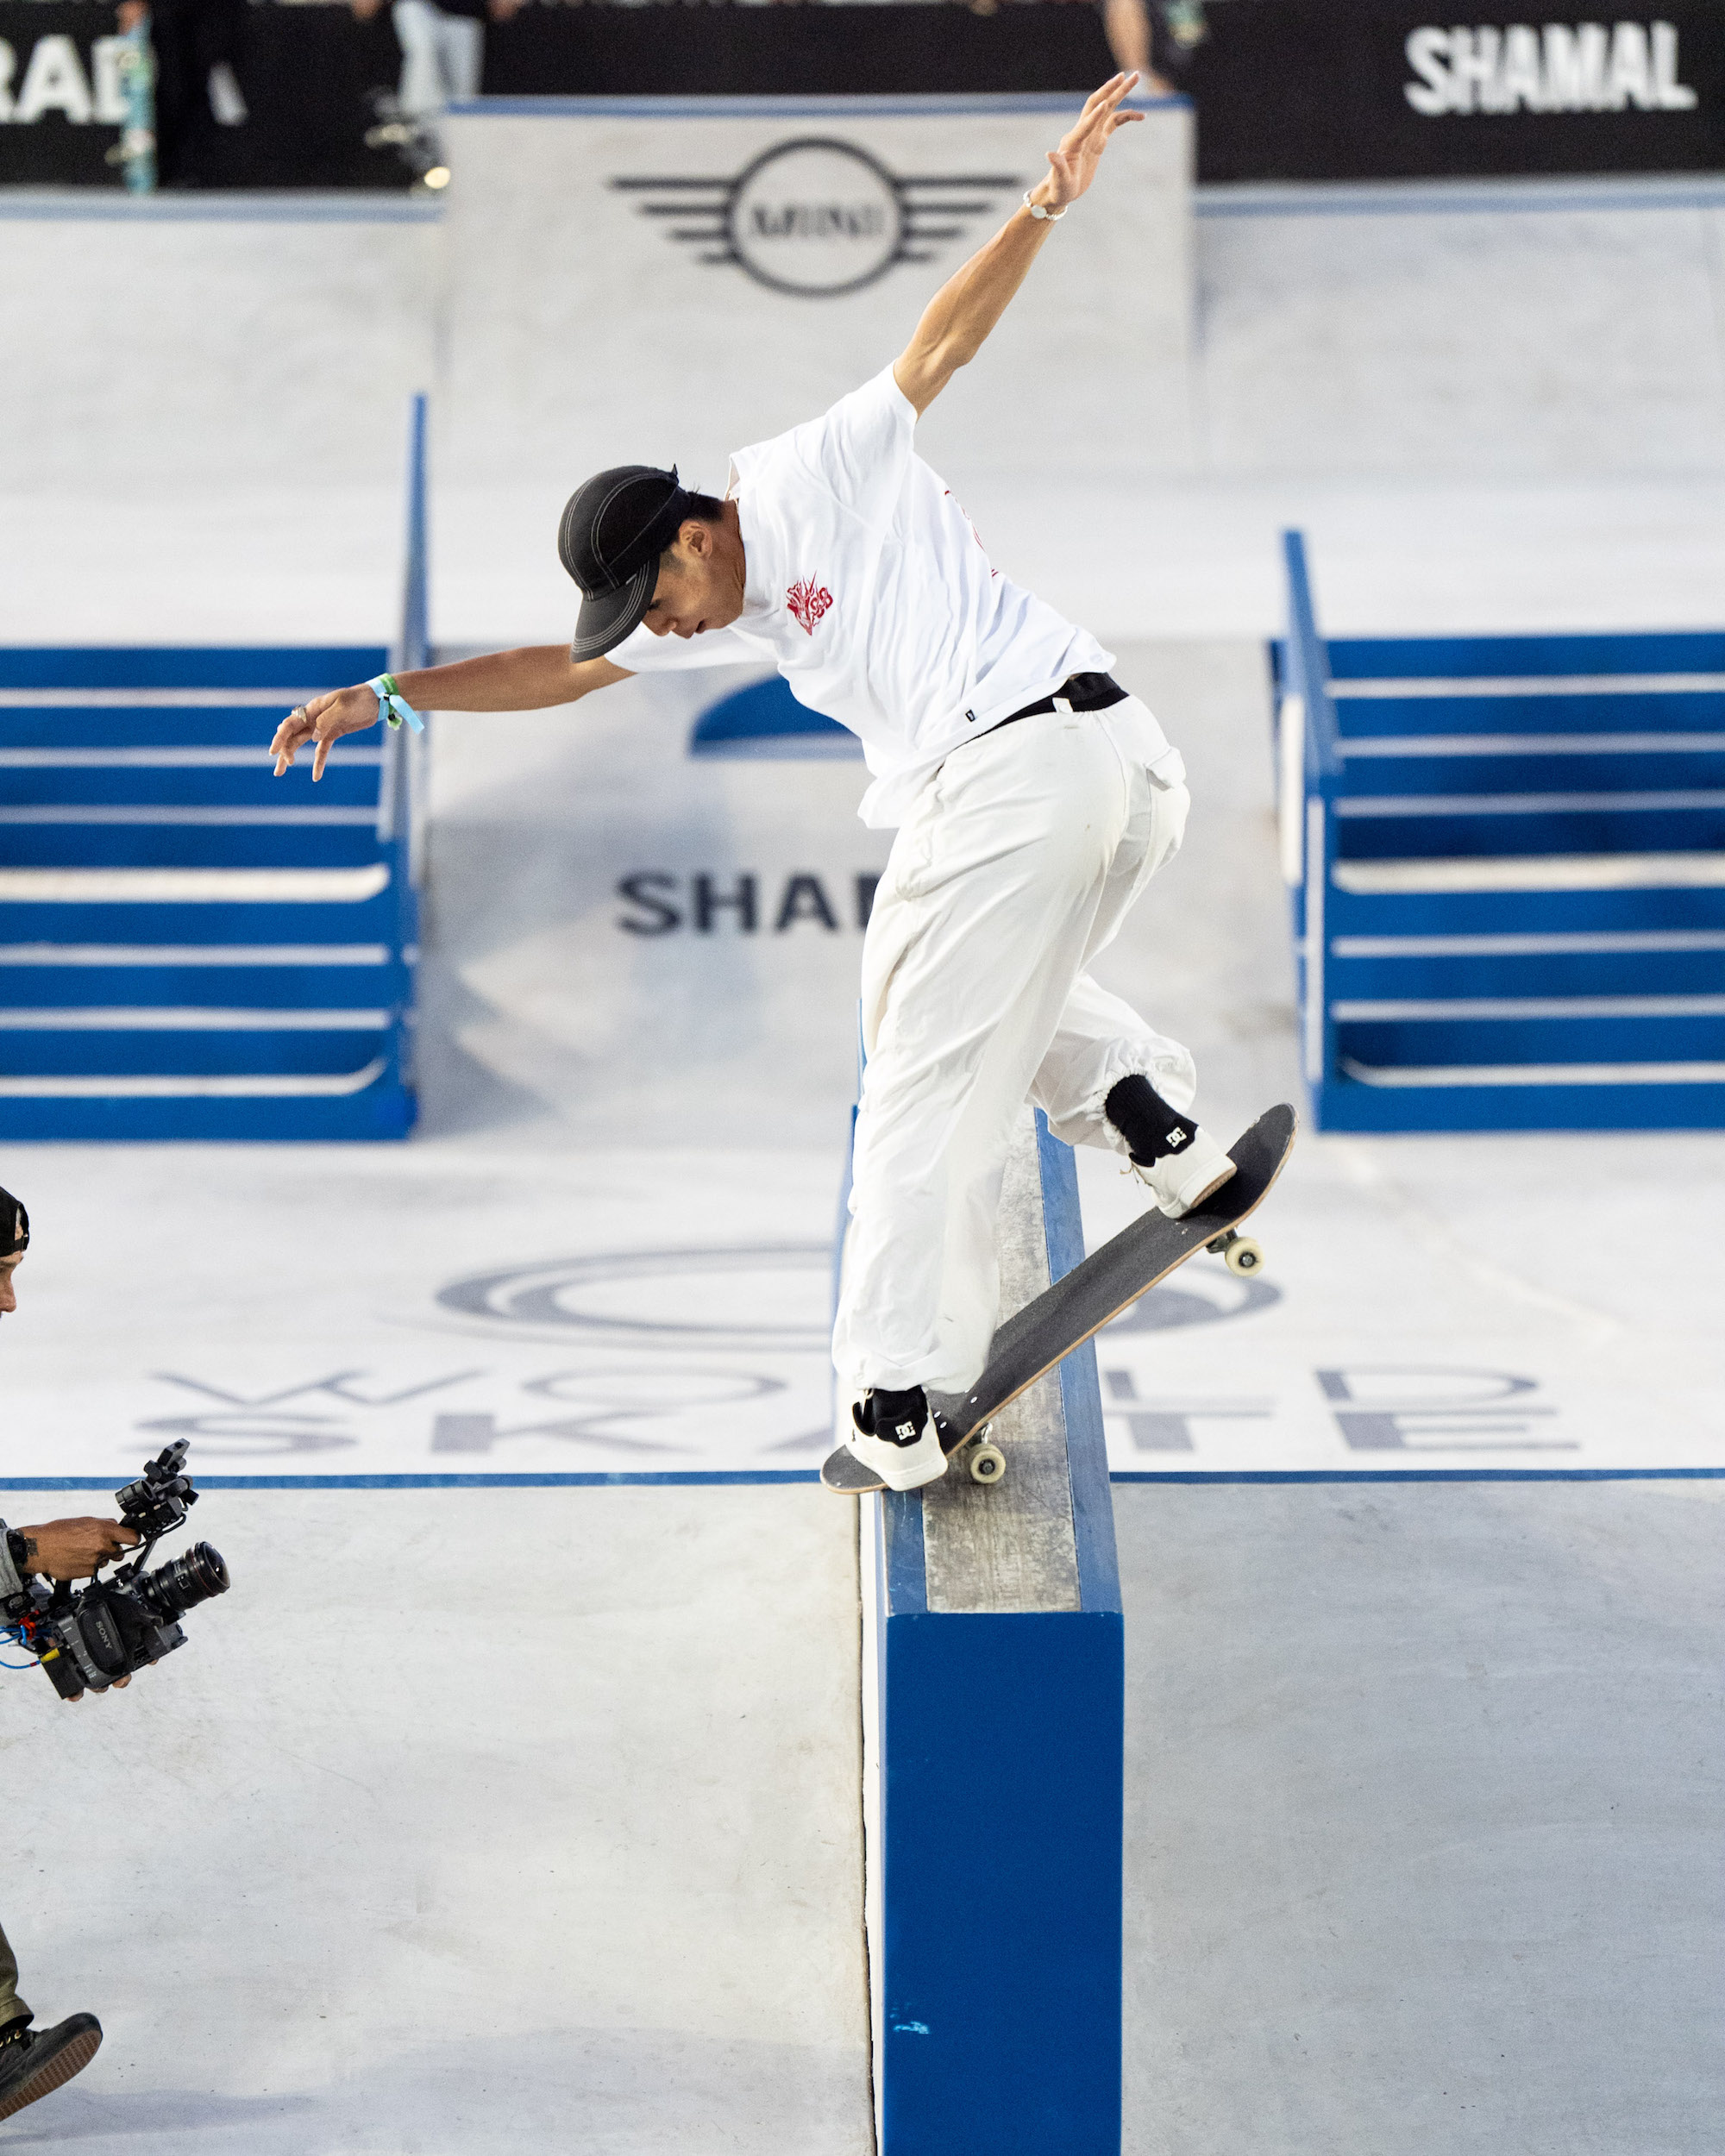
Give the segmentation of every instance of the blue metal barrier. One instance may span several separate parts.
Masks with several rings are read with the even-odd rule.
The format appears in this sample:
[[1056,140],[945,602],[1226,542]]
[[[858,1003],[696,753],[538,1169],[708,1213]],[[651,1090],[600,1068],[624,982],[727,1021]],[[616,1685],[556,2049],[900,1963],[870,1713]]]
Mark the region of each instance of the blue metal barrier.
[[[0,1138],[16,1141],[398,1138],[412,1125],[411,1050],[416,942],[416,756],[389,732],[345,743],[313,793],[308,757],[277,781],[266,751],[276,723],[296,701],[378,673],[387,661],[380,646],[0,650]],[[409,569],[398,664],[424,651],[423,399],[418,399],[411,437]]]
[[1289,633],[1276,651],[1283,856],[1292,900],[1306,1077],[1318,1127],[1358,1131],[1716,1127],[1725,1125],[1725,632],[1324,640],[1318,634],[1302,537],[1288,533]]

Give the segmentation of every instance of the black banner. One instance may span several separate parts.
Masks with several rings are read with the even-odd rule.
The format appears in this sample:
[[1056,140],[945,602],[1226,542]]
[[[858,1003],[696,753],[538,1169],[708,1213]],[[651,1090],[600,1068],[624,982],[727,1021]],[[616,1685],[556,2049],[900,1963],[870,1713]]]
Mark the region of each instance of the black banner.
[[[1201,42],[1184,47],[1158,28],[1158,53],[1197,105],[1199,178],[1210,181],[1703,171],[1725,168],[1725,12],[1712,0],[1653,0],[1599,15],[1546,1],[1490,8],[1466,24],[1427,17],[1415,0],[1207,0]],[[979,16],[961,6],[529,6],[510,22],[486,23],[483,87],[489,95],[794,95],[1086,91],[1112,70],[1097,9],[1077,0],[1044,0]],[[362,24],[345,5],[239,7],[241,122],[222,126],[201,109],[179,178],[206,186],[405,189],[415,175],[398,148],[365,142],[400,73],[400,55],[387,10]],[[115,9],[104,0],[0,0],[0,184],[118,185],[119,95],[114,68]],[[1176,17],[1189,36],[1196,12],[1188,1]]]
[[1195,51],[1185,85],[1198,103],[1199,178],[1208,181],[1712,171],[1725,166],[1725,11],[1711,3],[1617,6],[1599,13],[1540,0],[1468,10],[1427,12],[1412,0],[1210,0],[1208,37]]
[[[414,177],[393,149],[366,147],[364,137],[376,120],[375,94],[394,89],[401,59],[387,13],[361,24],[345,6],[262,6],[237,9],[238,50],[233,71],[247,116],[238,125],[217,122],[204,79],[195,85],[198,109],[187,135],[187,179],[202,187],[405,189]],[[115,66],[116,9],[103,0],[0,0],[0,184],[122,185],[116,154],[124,110]]]

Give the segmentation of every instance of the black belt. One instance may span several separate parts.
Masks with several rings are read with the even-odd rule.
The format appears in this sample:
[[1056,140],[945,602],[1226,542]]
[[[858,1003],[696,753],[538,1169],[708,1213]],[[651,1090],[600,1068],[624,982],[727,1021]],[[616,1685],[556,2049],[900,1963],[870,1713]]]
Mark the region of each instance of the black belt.
[[1050,696],[1012,713],[986,730],[991,731],[1028,717],[1054,712],[1057,696],[1075,711],[1086,712],[1107,708],[1126,699],[1127,693],[1107,673],[1082,672],[1069,676],[1059,690]]

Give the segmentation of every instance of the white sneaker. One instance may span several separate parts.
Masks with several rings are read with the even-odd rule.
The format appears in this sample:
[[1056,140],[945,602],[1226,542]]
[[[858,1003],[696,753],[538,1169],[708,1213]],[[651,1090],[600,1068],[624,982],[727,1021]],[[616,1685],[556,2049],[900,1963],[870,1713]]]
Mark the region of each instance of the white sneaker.
[[892,1491],[908,1491],[938,1480],[944,1474],[948,1462],[932,1413],[926,1410],[919,1433],[913,1434],[916,1426],[907,1421],[888,1436],[875,1436],[858,1426],[857,1412],[867,1409],[871,1396],[864,1394],[854,1403],[851,1424],[844,1441],[853,1456]]
[[1181,1219],[1221,1188],[1236,1172],[1235,1163],[1221,1146],[1201,1128],[1195,1128],[1190,1144],[1176,1153],[1164,1154],[1149,1164],[1132,1163],[1132,1170],[1152,1194],[1160,1210],[1170,1218]]

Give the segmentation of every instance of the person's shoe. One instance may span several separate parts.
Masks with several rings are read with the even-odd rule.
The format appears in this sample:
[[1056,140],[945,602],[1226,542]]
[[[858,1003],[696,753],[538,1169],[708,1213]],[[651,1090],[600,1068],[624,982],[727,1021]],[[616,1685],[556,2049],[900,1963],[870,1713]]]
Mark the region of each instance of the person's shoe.
[[1149,1162],[1132,1161],[1132,1171],[1151,1191],[1160,1210],[1170,1219],[1182,1218],[1223,1187],[1236,1172],[1235,1164],[1225,1150],[1202,1129],[1193,1125],[1183,1144]]
[[88,2014],[78,2014],[46,2030],[8,2031],[0,2034],[0,2120],[3,2120],[66,2084],[87,2065],[102,2043],[103,2033],[98,2020]]
[[944,1475],[948,1458],[941,1445],[938,1428],[921,1388],[906,1390],[869,1389],[852,1406],[853,1431],[846,1436],[847,1449],[891,1490],[906,1491],[925,1485]]

